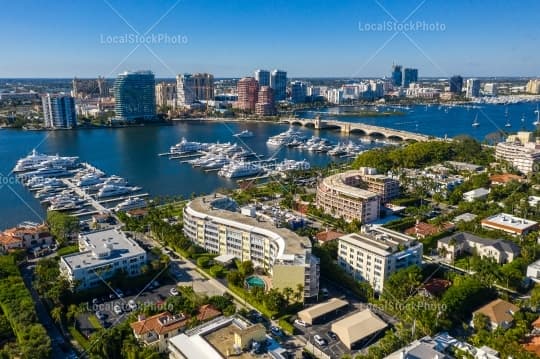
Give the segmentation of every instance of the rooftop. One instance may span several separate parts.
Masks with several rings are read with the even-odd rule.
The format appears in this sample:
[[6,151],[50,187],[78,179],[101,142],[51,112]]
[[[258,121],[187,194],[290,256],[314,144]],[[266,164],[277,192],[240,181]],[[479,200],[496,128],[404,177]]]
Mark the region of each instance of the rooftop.
[[280,244],[280,251],[279,255],[288,254],[305,255],[306,249],[311,249],[311,244],[308,238],[299,236],[294,232],[286,228],[277,227],[264,216],[259,216],[255,218],[244,215],[237,211],[237,206],[230,205],[231,210],[225,208],[218,201],[219,207],[215,207],[216,200],[222,200],[229,197],[218,195],[208,195],[210,196],[198,197],[191,201],[186,208],[186,210],[192,209],[192,210],[211,217],[210,219],[248,231],[256,231],[274,239]]
[[164,334],[177,329],[183,327],[187,324],[187,318],[183,315],[173,315],[169,312],[163,312],[145,319],[142,319],[136,322],[131,323],[130,325],[136,335],[142,335],[149,332],[154,332],[159,335]]
[[358,312],[332,324],[331,329],[333,331],[337,334],[343,343],[350,348],[355,343],[376,333],[386,328],[387,324],[376,315],[368,309]]
[[61,258],[72,270],[83,267],[91,267],[105,264],[113,260],[130,257],[146,253],[138,244],[125,236],[125,233],[117,229],[109,229],[79,235],[79,246],[85,248],[85,251],[64,256]]
[[524,178],[523,177],[518,175],[506,173],[502,174],[495,174],[491,176],[489,178],[492,183],[506,183],[512,181],[520,181]]
[[462,214],[457,216],[452,220],[455,222],[463,221],[464,222],[468,222],[472,221],[477,218],[477,215],[476,215],[472,213],[464,213]]
[[347,184],[347,180],[352,177],[359,177],[365,175],[360,171],[353,170],[329,176],[323,179],[323,183],[328,187],[330,187],[346,196],[351,197],[355,199],[366,199],[373,198],[378,196],[376,193],[363,189]]
[[410,246],[415,245],[418,243],[415,238],[380,226],[368,225],[364,225],[360,233],[356,233],[348,234],[339,238],[340,241],[346,242],[355,246],[369,246],[371,250],[381,255],[387,255],[398,251],[400,245]]
[[308,308],[298,312],[298,317],[305,321],[309,324],[313,324],[313,321],[317,318],[337,310],[343,307],[348,305],[347,301],[337,298],[333,298],[325,302],[320,303]]
[[492,246],[502,251],[509,252],[520,253],[520,248],[518,245],[511,241],[503,239],[499,239],[483,238],[467,232],[459,232],[452,235],[439,239],[439,242],[443,243],[448,244],[452,241],[459,245],[465,242],[471,242],[480,244],[486,246]]
[[344,233],[336,231],[329,230],[325,230],[325,231],[320,232],[315,235],[317,241],[321,242],[325,242],[334,240],[344,235]]
[[482,220],[482,223],[507,227],[513,229],[524,230],[536,225],[537,225],[537,222],[530,220],[525,219],[508,214],[504,213],[499,213],[499,214],[491,216]]
[[501,299],[496,299],[473,312],[473,314],[478,314],[480,313],[485,315],[493,322],[499,324],[505,322],[509,323],[513,321],[513,315],[520,309],[516,305]]

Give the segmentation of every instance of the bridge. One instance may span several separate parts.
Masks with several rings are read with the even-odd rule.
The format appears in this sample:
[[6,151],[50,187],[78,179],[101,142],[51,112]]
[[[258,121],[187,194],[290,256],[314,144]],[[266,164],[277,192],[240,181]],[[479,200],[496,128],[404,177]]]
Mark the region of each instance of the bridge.
[[280,120],[283,123],[288,123],[292,125],[296,125],[314,128],[320,130],[326,129],[333,130],[339,130],[345,134],[357,134],[363,136],[369,136],[381,138],[385,138],[389,140],[398,141],[417,141],[442,140],[442,138],[406,131],[383,127],[370,125],[362,123],[354,123],[336,120],[322,120],[318,117],[314,119],[289,118]]

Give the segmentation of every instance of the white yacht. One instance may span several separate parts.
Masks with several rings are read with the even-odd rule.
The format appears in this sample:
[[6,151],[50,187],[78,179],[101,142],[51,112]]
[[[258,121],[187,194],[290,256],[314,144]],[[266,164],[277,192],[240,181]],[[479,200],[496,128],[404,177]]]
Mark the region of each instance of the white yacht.
[[220,176],[228,178],[233,178],[250,176],[262,174],[265,171],[262,167],[251,162],[235,162],[237,163],[232,163],[222,168],[218,173]]
[[116,212],[123,211],[128,211],[134,209],[142,208],[147,206],[145,205],[147,205],[145,200],[141,198],[135,198],[131,197],[126,200],[121,202],[114,207],[114,211]]
[[212,161],[201,166],[202,168],[207,169],[216,169],[221,168],[226,165],[230,163],[231,161],[230,159],[224,156],[220,156],[218,157],[217,157]]
[[478,122],[478,116],[477,114],[472,124],[473,127],[477,127],[481,124]]
[[45,178],[32,185],[29,185],[29,189],[32,191],[33,190],[37,190],[48,187],[55,188],[59,188],[66,187],[66,184],[62,181],[56,178]]
[[118,196],[134,192],[140,190],[140,187],[131,187],[112,185],[105,185],[99,190],[97,194],[97,198],[101,198]]
[[99,176],[95,174],[86,174],[77,181],[76,184],[79,187],[85,187],[94,185],[99,184],[103,182],[103,179]]
[[535,120],[533,123],[533,125],[538,126],[540,125],[540,113],[538,105],[537,106],[537,107],[535,111],[534,112],[537,116],[536,122]]
[[182,138],[182,140],[178,143],[177,144],[170,147],[170,153],[175,154],[179,154],[195,152],[199,151],[203,148],[200,142],[192,142],[188,141],[184,138]]
[[65,168],[61,167],[40,167],[36,170],[31,172],[28,172],[24,175],[27,176],[49,177],[57,177],[66,176],[70,174]]
[[246,129],[240,132],[233,135],[234,137],[243,138],[250,138],[254,136],[254,134],[253,132]]
[[55,203],[52,203],[48,208],[49,211],[59,211],[76,210],[81,208],[81,205],[77,204],[74,200],[70,199],[65,199],[67,200],[62,200]]
[[31,154],[25,157],[18,160],[12,172],[23,172],[35,170],[39,168],[43,164],[48,161],[50,161],[50,163],[53,167],[57,165],[68,167],[74,166],[79,158],[77,157],[59,157],[58,155],[54,156],[39,153],[34,149]]

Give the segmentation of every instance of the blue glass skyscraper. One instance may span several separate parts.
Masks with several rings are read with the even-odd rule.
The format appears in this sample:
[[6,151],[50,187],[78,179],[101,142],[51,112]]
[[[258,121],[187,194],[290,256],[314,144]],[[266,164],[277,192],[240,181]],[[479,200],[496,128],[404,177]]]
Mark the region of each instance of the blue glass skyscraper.
[[136,72],[125,72],[117,76],[114,86],[116,120],[128,122],[154,120],[156,117],[155,79],[154,74],[150,71],[138,71]]
[[73,97],[66,95],[52,95],[48,94],[42,97],[42,103],[45,123],[45,127],[50,128],[72,128],[77,126],[77,119],[75,107],[75,102]]
[[272,71],[270,79],[270,86],[273,90],[274,94],[274,101],[280,101],[285,100],[286,96],[287,77],[287,73],[285,71],[277,70],[277,69]]

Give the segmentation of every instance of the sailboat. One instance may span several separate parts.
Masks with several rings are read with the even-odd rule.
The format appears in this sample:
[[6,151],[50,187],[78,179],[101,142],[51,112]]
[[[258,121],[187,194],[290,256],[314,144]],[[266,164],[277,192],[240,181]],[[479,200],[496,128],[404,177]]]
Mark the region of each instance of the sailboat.
[[533,121],[533,125],[537,126],[540,125],[540,112],[538,106],[538,105],[537,103],[537,107],[535,111],[534,112],[536,115],[537,113],[537,119],[534,123]]
[[508,117],[508,108],[506,108],[505,113],[506,122],[505,127],[511,127],[511,124]]
[[478,121],[478,114],[477,114],[472,124],[473,127],[477,127],[481,124]]

